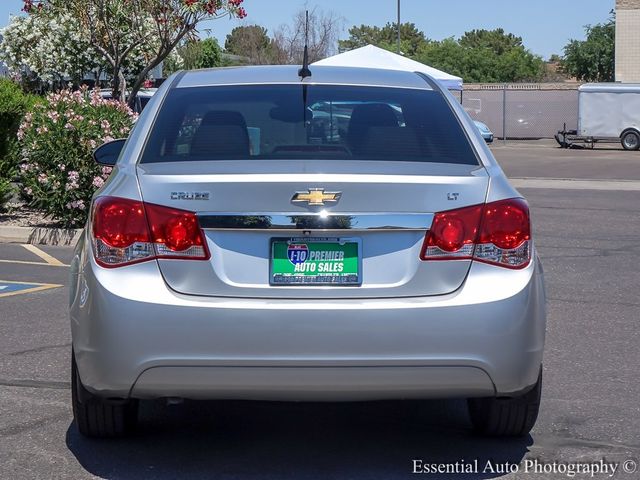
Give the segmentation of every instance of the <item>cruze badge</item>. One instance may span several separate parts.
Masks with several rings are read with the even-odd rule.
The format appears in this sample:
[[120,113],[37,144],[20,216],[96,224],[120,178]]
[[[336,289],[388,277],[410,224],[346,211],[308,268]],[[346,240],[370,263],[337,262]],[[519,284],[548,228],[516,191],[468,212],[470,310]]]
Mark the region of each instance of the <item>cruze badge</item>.
[[210,200],[210,192],[206,191],[202,191],[200,192],[171,192],[170,197],[173,200]]
[[310,206],[324,206],[327,202],[337,203],[341,196],[341,192],[325,192],[323,188],[314,188],[304,192],[296,192],[293,196],[291,200],[294,203],[299,203],[306,202]]

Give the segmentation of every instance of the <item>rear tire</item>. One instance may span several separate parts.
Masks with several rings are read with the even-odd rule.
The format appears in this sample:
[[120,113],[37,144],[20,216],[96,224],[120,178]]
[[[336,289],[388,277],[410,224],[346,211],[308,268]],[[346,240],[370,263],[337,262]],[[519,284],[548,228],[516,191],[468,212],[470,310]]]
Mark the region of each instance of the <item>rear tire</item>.
[[88,437],[99,438],[113,438],[126,436],[134,432],[137,422],[138,401],[133,399],[109,400],[94,395],[83,386],[80,380],[74,356],[72,352],[72,403],[74,419],[81,434]]
[[533,388],[523,395],[509,398],[485,398],[469,399],[468,404],[470,417],[475,430],[482,435],[503,437],[527,435],[536,423],[540,404],[542,380],[542,372],[541,370],[538,379]]
[[631,130],[623,133],[621,137],[621,144],[625,150],[633,151],[637,151],[640,147],[640,134],[635,131]]

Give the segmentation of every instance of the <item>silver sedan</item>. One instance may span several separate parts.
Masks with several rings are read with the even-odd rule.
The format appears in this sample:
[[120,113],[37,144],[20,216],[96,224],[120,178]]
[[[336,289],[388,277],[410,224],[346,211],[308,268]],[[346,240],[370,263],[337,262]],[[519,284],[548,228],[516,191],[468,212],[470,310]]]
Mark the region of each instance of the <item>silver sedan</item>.
[[208,70],[178,73],[167,80],[147,105],[130,137],[101,146],[94,155],[100,164],[116,165],[108,182],[94,195],[89,220],[73,260],[70,314],[73,339],[72,392],[75,419],[81,433],[91,436],[119,436],[135,428],[138,400],[160,398],[340,401],[466,397],[475,429],[489,435],[524,435],[534,426],[539,408],[545,327],[545,297],[542,268],[535,249],[527,203],[509,183],[468,115],[448,92],[426,75],[398,71],[311,66],[312,76],[301,79],[295,66]]

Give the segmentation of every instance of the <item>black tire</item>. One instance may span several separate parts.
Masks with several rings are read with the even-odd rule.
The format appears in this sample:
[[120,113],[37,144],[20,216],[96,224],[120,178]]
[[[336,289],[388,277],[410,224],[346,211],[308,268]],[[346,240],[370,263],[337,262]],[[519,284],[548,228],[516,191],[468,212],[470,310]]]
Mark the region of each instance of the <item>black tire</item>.
[[623,133],[621,137],[621,144],[625,150],[633,151],[637,151],[640,147],[640,135],[638,132],[630,130]]
[[91,393],[82,385],[78,373],[74,355],[72,353],[72,403],[74,419],[81,434],[88,437],[99,438],[113,438],[126,436],[134,432],[137,421],[138,401],[133,399],[109,400],[101,398]]
[[540,403],[542,382],[542,370],[540,372],[537,382],[533,388],[523,395],[509,398],[485,398],[469,399],[468,404],[470,417],[475,430],[482,435],[502,437],[527,435],[535,425],[538,415]]

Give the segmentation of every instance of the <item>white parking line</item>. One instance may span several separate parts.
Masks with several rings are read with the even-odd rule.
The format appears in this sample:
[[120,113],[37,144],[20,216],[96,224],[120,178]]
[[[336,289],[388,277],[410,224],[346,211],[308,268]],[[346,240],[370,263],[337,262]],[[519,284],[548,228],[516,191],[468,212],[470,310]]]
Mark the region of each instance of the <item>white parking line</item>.
[[55,266],[65,266],[65,264],[54,257],[45,252],[38,248],[34,245],[30,244],[21,244],[25,249],[33,253],[45,261],[47,264]]
[[68,267],[71,265],[63,264],[53,264],[42,262],[29,261],[15,260],[0,259],[0,263],[16,264],[33,265],[45,266],[58,267]]

